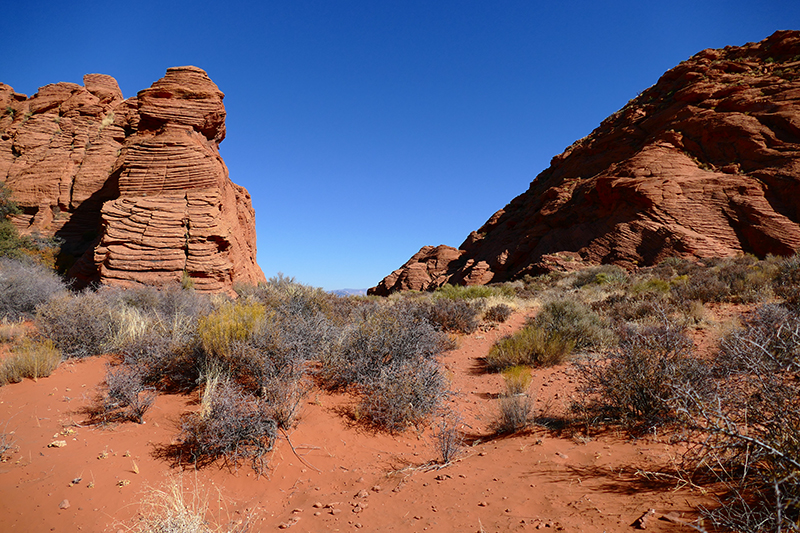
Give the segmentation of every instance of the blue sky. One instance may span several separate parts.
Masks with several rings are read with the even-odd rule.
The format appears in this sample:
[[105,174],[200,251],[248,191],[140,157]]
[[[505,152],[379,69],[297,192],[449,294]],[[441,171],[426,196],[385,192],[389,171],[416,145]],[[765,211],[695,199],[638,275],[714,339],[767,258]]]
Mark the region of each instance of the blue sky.
[[371,287],[426,244],[456,246],[527,186],[556,155],[658,79],[663,72],[702,49],[762,40],[778,29],[800,29],[800,3],[795,0],[634,2],[570,1],[439,1],[427,0],[206,2],[141,1],[126,3],[78,2],[11,2],[3,8],[0,29],[4,41],[0,80],[31,96],[40,86],[60,81],[81,83],[83,73],[98,72],[115,76],[126,98],[161,78],[169,66],[194,65],[205,69],[225,94],[228,136],[220,148],[233,180],[249,189],[257,215],[259,263],[268,278],[280,271],[305,283],[330,289]]

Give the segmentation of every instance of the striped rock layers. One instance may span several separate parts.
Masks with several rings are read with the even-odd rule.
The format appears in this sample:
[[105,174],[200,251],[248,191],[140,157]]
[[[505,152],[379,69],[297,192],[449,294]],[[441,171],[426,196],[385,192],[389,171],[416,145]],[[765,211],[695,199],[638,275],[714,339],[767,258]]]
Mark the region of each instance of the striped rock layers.
[[613,263],[626,267],[650,265],[673,255],[692,259],[731,256],[743,253],[788,255],[800,249],[800,31],[779,31],[762,42],[701,52],[665,73],[660,80],[603,122],[590,135],[574,143],[531,183],[529,189],[496,213],[457,249],[447,246],[425,247],[369,292],[379,295],[405,289],[428,290],[448,283],[472,285],[511,280],[577,264]]
[[233,183],[217,148],[225,136],[224,95],[202,70],[195,67],[169,68],[164,78],[125,101],[114,78],[94,73],[84,76],[84,86],[63,82],[43,87],[31,98],[14,92],[12,88],[0,83],[0,181],[9,186],[23,213],[13,218],[20,231],[58,237],[64,241],[58,262],[79,283],[96,282],[119,285],[149,284],[162,286],[189,276],[198,290],[210,292],[231,292],[234,282],[257,283],[265,278],[256,262],[255,216],[247,190]]

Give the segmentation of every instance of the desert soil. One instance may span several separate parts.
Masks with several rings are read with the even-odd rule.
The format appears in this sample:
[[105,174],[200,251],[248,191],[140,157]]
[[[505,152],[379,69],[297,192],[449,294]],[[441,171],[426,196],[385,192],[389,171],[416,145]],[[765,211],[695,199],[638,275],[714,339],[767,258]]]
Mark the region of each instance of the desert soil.
[[[107,360],[101,357],[65,362],[51,377],[0,387],[0,432],[11,433],[16,448],[0,466],[0,530],[12,532],[79,531],[129,531],[135,524],[142,500],[176,476],[186,488],[187,500],[199,494],[217,521],[225,525],[250,517],[253,531],[270,531],[282,528],[300,532],[332,531],[473,532],[553,530],[583,532],[626,531],[651,508],[656,512],[646,524],[649,531],[692,531],[664,516],[694,519],[697,504],[712,503],[708,495],[665,476],[653,476],[650,472],[668,472],[681,451],[663,435],[634,439],[613,429],[587,439],[576,432],[550,430],[540,426],[513,436],[493,437],[490,427],[497,414],[497,397],[504,387],[501,376],[484,372],[480,362],[496,339],[522,326],[526,316],[520,311],[499,328],[459,337],[458,347],[443,358],[455,392],[448,405],[460,414],[468,443],[454,463],[437,469],[433,463],[438,457],[431,431],[410,428],[400,435],[376,433],[346,417],[354,398],[314,389],[305,400],[297,427],[289,433],[290,442],[281,437],[272,453],[267,473],[258,477],[247,465],[235,471],[217,464],[197,470],[176,468],[156,453],[157,448],[174,442],[181,414],[197,408],[197,395],[160,395],[142,425],[127,423],[108,428],[87,426],[83,412],[102,384]],[[575,395],[576,373],[569,365],[533,371],[531,390],[539,417],[563,414]]]

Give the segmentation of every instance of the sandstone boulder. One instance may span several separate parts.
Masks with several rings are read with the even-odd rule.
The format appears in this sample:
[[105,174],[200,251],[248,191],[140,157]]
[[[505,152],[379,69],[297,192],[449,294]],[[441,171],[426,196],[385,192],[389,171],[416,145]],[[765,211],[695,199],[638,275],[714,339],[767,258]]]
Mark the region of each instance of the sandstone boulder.
[[800,246],[800,35],[799,31],[779,31],[762,42],[701,52],[662,75],[660,80],[603,122],[589,136],[574,143],[531,183],[530,187],[468,236],[457,250],[449,248],[447,261],[430,262],[428,246],[371,290],[372,295],[407,289],[429,290],[447,283],[475,284],[506,281],[567,266],[558,257],[577,259],[579,264],[611,263],[626,267],[650,265],[672,255],[693,259],[742,254],[793,254]]
[[13,219],[19,230],[64,240],[58,264],[80,283],[96,282],[120,285],[146,284],[163,285],[191,276],[197,290],[231,292],[234,282],[256,283],[265,279],[256,262],[255,218],[248,191],[232,182],[217,148],[225,136],[224,95],[202,70],[195,67],[175,67],[149,88],[125,101],[114,78],[100,74],[87,74],[82,85],[61,82],[43,87],[31,98],[15,93],[9,85],[0,84],[0,181],[5,183],[24,212]]

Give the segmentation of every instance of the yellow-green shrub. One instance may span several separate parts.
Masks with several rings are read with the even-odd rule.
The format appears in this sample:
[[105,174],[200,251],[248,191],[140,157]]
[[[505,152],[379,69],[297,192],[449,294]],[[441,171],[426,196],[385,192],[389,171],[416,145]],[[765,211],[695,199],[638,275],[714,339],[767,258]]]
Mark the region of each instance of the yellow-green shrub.
[[62,355],[51,340],[35,341],[24,337],[13,349],[12,355],[0,365],[0,384],[21,382],[24,377],[35,379],[48,376],[55,370],[62,360]]
[[206,353],[220,357],[226,356],[230,351],[231,344],[237,341],[243,341],[250,337],[264,321],[267,315],[267,310],[265,306],[256,302],[226,302],[209,315],[199,319],[198,328],[202,345]]

